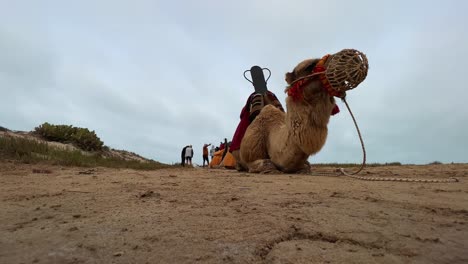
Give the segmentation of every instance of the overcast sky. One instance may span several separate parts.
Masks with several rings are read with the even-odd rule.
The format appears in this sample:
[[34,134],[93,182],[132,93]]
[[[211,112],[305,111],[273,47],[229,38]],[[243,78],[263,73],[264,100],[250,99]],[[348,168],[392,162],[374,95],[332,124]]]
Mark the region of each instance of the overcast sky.
[[[468,74],[468,2],[463,0],[387,1],[238,0],[234,1],[199,0],[195,1],[95,0],[66,1],[0,0],[0,125],[15,130],[30,130],[44,122],[91,128],[110,147],[128,150],[165,163],[179,162],[182,147],[190,143],[195,147],[194,163],[202,163],[201,151],[203,143],[217,144],[225,138],[231,139],[239,120],[239,113],[253,87],[241,75],[253,65],[268,67],[273,74],[267,85],[284,105],[284,75],[303,59],[319,57],[346,48],[359,49],[367,55],[370,67],[367,79],[356,89],[348,93],[348,100],[360,126],[367,149],[368,162],[428,163],[433,161],[450,162],[468,162],[468,87],[464,79]],[[362,155],[359,141],[351,118],[340,100],[341,113],[331,118],[327,143],[320,153],[310,158],[310,162],[360,162]]]

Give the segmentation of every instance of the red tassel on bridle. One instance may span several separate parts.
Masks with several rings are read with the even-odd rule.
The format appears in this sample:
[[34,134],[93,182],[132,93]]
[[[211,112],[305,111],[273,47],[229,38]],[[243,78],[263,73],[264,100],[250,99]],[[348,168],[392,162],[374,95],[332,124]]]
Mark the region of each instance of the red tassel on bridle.
[[305,80],[300,80],[296,82],[295,82],[292,87],[291,87],[287,90],[288,96],[291,96],[295,102],[303,99],[303,87],[309,82]]
[[[287,94],[293,98],[293,101],[298,101],[303,99],[303,90],[306,85],[310,82],[312,77],[318,75],[323,87],[327,93],[331,96],[335,96],[341,98],[342,98],[346,95],[342,92],[340,92],[332,88],[325,74],[326,69],[324,65],[330,55],[327,54],[320,60],[314,68],[311,74],[293,82],[291,87],[287,90]],[[332,116],[340,111],[336,103],[332,112]]]
[[296,94],[303,92],[303,86],[307,85],[312,77],[316,76],[320,79],[322,84],[324,88],[330,96],[335,96],[341,98],[345,97],[345,93],[334,89],[329,82],[325,74],[326,70],[325,63],[328,59],[330,55],[328,54],[323,57],[319,61],[313,69],[311,74],[300,78],[292,82],[291,87],[287,91],[290,96],[294,95],[294,99],[299,99],[303,97]]

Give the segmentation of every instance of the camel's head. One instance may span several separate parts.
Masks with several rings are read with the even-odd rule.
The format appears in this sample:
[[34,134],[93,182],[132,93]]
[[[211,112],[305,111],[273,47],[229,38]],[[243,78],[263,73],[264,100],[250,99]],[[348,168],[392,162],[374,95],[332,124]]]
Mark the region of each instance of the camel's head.
[[356,88],[367,76],[368,64],[366,55],[356,50],[346,49],[332,55],[326,55],[321,59],[308,59],[298,64],[293,71],[286,74],[286,81],[289,85],[287,89],[288,95],[292,96],[294,100],[311,98],[313,96],[327,94],[331,97],[335,96],[343,99],[346,95],[346,91]]
[[334,100],[333,96],[329,95],[327,91],[324,87],[319,75],[308,78],[306,77],[313,73],[321,59],[308,59],[301,62],[290,72],[286,73],[285,79],[288,84],[287,91],[288,95],[292,97],[294,101],[306,100],[310,103],[316,100],[321,100],[325,98],[330,98],[330,102],[334,104]]
[[311,74],[316,65],[319,61],[321,59],[306,59],[298,64],[293,70],[294,71],[286,73],[285,79],[288,84],[292,84],[295,80],[308,75]]

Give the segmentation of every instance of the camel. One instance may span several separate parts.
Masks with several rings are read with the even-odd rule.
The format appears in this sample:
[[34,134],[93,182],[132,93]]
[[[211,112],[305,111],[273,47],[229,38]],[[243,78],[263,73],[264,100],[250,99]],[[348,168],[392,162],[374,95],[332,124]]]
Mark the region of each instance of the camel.
[[[318,76],[307,78],[316,68],[317,64],[327,67],[329,60],[325,57],[321,59],[308,59],[301,62],[290,72],[286,73],[285,78],[288,85],[286,89],[288,96],[286,100],[286,113],[271,105],[266,105],[247,129],[240,145],[240,150],[233,152],[238,165],[238,170],[246,170],[253,173],[269,173],[274,172],[297,173],[310,171],[310,166],[307,160],[311,156],[320,151],[326,142],[328,131],[327,127],[333,110],[337,108],[334,96],[344,96],[343,92],[339,95],[326,88],[322,78]],[[298,80],[303,81],[301,89],[291,89],[298,85]]]

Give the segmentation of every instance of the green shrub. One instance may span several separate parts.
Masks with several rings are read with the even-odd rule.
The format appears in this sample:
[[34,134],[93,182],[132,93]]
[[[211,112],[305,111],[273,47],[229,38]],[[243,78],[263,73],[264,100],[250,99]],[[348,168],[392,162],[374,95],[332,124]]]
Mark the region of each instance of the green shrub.
[[47,140],[59,142],[64,143],[71,143],[77,147],[83,150],[88,151],[98,151],[102,150],[103,143],[94,131],[90,131],[86,128],[74,127],[70,125],[53,125],[46,122],[39,126],[35,128],[35,133],[39,135],[43,138]]

